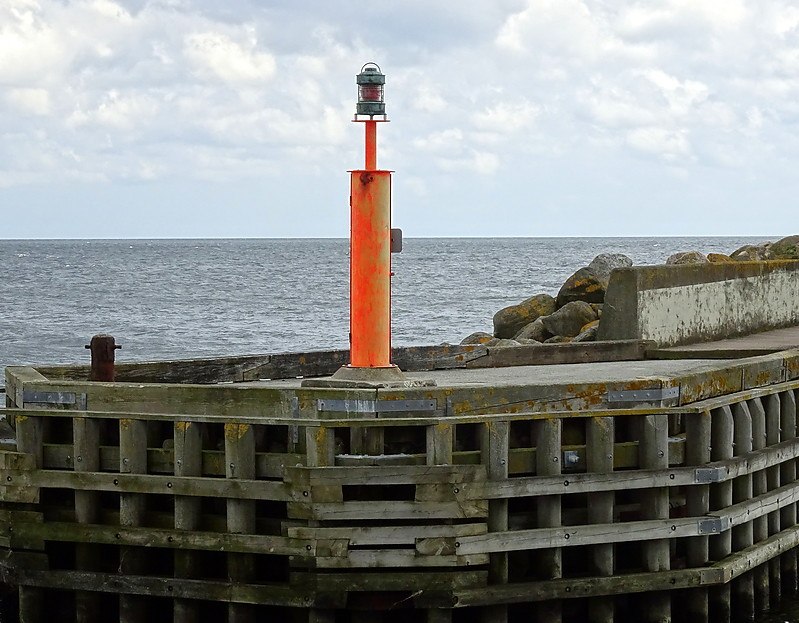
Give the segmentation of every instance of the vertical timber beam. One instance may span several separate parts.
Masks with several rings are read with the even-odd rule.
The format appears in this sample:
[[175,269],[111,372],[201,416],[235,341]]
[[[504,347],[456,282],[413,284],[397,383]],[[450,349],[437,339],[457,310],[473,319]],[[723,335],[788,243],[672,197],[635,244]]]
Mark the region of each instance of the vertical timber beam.
[[[586,455],[588,473],[612,473],[614,463],[614,447],[615,429],[613,417],[593,417],[588,420],[586,434],[587,448]],[[588,494],[588,524],[612,524],[614,519],[614,491],[608,491]],[[612,576],[614,572],[614,544],[602,544],[591,547],[590,573],[600,576]],[[614,623],[615,619],[614,596],[593,597],[589,602],[588,613],[588,623]]]
[[[440,422],[426,427],[426,465],[453,465],[453,449],[454,425],[444,422]],[[453,616],[452,608],[428,608],[427,613],[427,623],[451,623]]]
[[[98,472],[100,467],[100,446],[99,421],[82,417],[75,417],[72,422],[73,426],[73,449],[74,471],[79,472]],[[99,502],[98,491],[75,490],[75,521],[80,524],[97,524],[99,519]],[[75,598],[76,619],[77,623],[92,623],[101,619],[98,594],[90,591],[76,591]],[[96,567],[98,560],[96,546],[90,543],[77,543],[75,553],[76,570],[97,571]]]
[[[708,410],[701,413],[687,415],[685,419],[686,435],[686,466],[704,466],[711,461],[711,415]],[[688,591],[686,605],[687,623],[709,623],[707,588],[699,587]],[[709,485],[697,485],[686,488],[687,515],[691,517],[699,517],[709,514]],[[687,539],[686,560],[688,567],[705,567],[708,563],[708,536],[700,536]]]
[[[17,415],[15,419],[15,428],[18,451],[33,456],[36,469],[41,469],[43,464],[43,432],[44,424],[42,418],[37,416]],[[19,600],[19,623],[38,623],[43,621],[43,614],[44,592],[40,588],[25,586],[19,586],[18,592]],[[20,408],[25,405],[19,404]]]
[[[711,411],[711,461],[717,461],[732,458],[733,454],[733,440],[734,430],[732,409],[726,405]],[[709,594],[710,620],[716,623],[728,623],[731,619],[731,595],[729,583],[711,588]],[[725,509],[732,505],[733,492],[732,487],[733,482],[728,481],[711,485],[710,498],[711,511]],[[711,561],[720,561],[728,557],[731,553],[731,531],[728,530],[709,538],[709,551]]]
[[[752,449],[756,451],[763,450],[767,445],[767,436],[766,413],[762,399],[758,398],[748,401],[749,410],[752,420]],[[769,564],[765,563],[758,566],[753,573],[755,596],[755,612],[763,612],[770,609],[770,591]],[[768,538],[768,518],[764,516],[753,519],[753,543],[761,543]],[[759,496],[768,492],[768,478],[765,470],[760,470],[753,474],[752,480],[753,496]]]
[[[639,441],[639,464],[641,469],[668,470],[668,414],[649,415],[640,417],[641,431]],[[645,606],[640,615],[640,620],[646,623],[669,623],[671,619],[670,593],[665,590],[646,594],[644,600]],[[668,571],[670,567],[670,545],[668,539],[660,539],[643,543],[643,554],[645,570],[652,572]],[[647,490],[642,498],[642,518],[647,519],[669,519],[669,492],[668,488]]]
[[[795,439],[797,430],[797,403],[795,394],[792,390],[780,393],[780,407],[781,437],[782,441]],[[781,569],[783,585],[783,592],[794,596],[797,591],[797,553],[795,548],[784,553],[781,557],[782,565]],[[785,461],[781,466],[780,471],[781,486],[785,486],[795,481],[797,477],[796,460]],[[793,527],[797,522],[796,503],[785,506],[781,511],[781,530]]]
[[[548,418],[535,422],[536,452],[536,474],[540,476],[553,476],[561,474],[562,438],[562,421],[558,418]],[[561,527],[562,523],[561,495],[551,495],[537,497],[538,528]],[[539,550],[539,569],[543,579],[560,579],[563,575],[562,548]],[[558,623],[562,618],[562,602],[557,599],[538,603],[538,619],[552,623]]]
[[[225,438],[226,476],[229,479],[255,479],[255,438],[252,425],[227,422],[224,429]],[[232,498],[227,499],[227,529],[229,533],[244,534],[254,534],[256,519],[255,500]],[[227,553],[228,574],[231,581],[246,583],[253,580],[255,572],[255,562],[253,554]],[[255,623],[255,613],[252,605],[231,602],[228,606],[228,623]]]
[[[146,421],[135,419],[119,419],[120,473],[143,474],[147,472],[147,432]],[[120,526],[133,527],[142,525],[146,507],[146,498],[144,494],[130,493],[120,493]],[[120,594],[120,623],[142,623],[147,620],[146,599],[136,595]],[[146,566],[146,554],[136,547],[121,547],[119,569],[122,574],[137,575],[143,574]]]
[[[202,459],[201,424],[194,422],[184,421],[174,423],[174,472],[176,476],[200,476],[202,472]],[[175,528],[179,530],[193,531],[200,528],[201,499],[193,496],[175,496],[175,514],[174,518]],[[200,571],[196,553],[190,550],[175,549],[175,578],[187,578],[198,577]],[[196,600],[175,599],[173,613],[174,623],[198,623],[200,616],[200,605]]]
[[[733,581],[732,591],[733,605],[733,620],[744,623],[754,622],[754,590],[753,577],[751,573],[745,573]],[[739,456],[752,452],[752,419],[746,402],[739,402],[732,405],[734,424],[734,455]],[[751,521],[746,521],[741,524],[732,527],[731,545],[733,551],[737,552],[750,547],[753,543],[753,525]],[[733,479],[733,503],[744,502],[752,498],[752,474],[745,474]]]
[[[781,441],[780,402],[779,394],[775,393],[764,397],[766,416],[766,441],[768,446],[775,445]],[[770,588],[771,603],[780,603],[782,590],[781,571],[781,561],[780,557],[773,557],[769,562]],[[780,466],[776,465],[766,470],[768,491],[772,491],[780,487],[781,482],[780,475]],[[781,511],[777,510],[768,514],[767,519],[769,536],[775,535],[781,531]]]
[[[486,468],[488,481],[499,481],[507,479],[508,475],[509,434],[510,426],[508,422],[493,421],[482,424],[481,435],[481,459]],[[506,532],[508,528],[508,499],[503,499],[489,500],[488,515],[488,532]],[[504,552],[489,554],[489,584],[496,585],[508,583],[508,555]],[[484,607],[481,614],[483,623],[507,623],[507,606],[503,605]]]

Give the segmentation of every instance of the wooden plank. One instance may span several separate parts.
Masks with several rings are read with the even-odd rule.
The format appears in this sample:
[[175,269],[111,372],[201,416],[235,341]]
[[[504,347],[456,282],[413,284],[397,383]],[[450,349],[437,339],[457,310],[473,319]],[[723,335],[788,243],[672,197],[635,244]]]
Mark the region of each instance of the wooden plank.
[[[767,433],[766,414],[762,398],[755,398],[747,402],[752,421],[752,450],[757,451],[764,449],[767,445]],[[763,612],[769,610],[771,605],[770,596],[770,582],[768,565],[763,564],[757,567],[753,573],[753,579],[755,595],[755,612]],[[753,544],[765,541],[769,537],[768,522],[768,517],[764,516],[753,519]],[[752,488],[754,496],[761,496],[768,492],[768,478],[765,470],[761,470],[754,473],[752,477]]]
[[[225,450],[227,471],[226,476],[229,480],[244,479],[255,479],[255,442],[254,431],[251,425],[232,422],[225,425]],[[226,503],[228,532],[238,534],[255,534],[255,500],[248,500],[228,498]],[[233,582],[244,583],[252,581],[255,576],[255,558],[247,554],[229,553],[227,557],[228,576]],[[228,623],[255,623],[255,612],[249,605],[232,603],[228,607]]]
[[[480,427],[481,461],[485,468],[490,483],[502,482],[508,478],[509,424],[505,422],[487,422]],[[487,532],[498,533],[506,533],[508,529],[508,501],[500,499],[488,501]],[[501,585],[507,583],[509,578],[508,558],[506,553],[492,552],[489,558],[488,581],[490,585]],[[487,623],[492,622],[503,623],[507,621],[507,608],[502,605],[484,609],[481,614],[482,622]]]
[[338,528],[326,527],[288,526],[286,530],[287,537],[297,539],[298,547],[304,547],[306,540],[327,539],[348,539],[351,546],[372,546],[381,545],[385,546],[414,545],[418,539],[449,538],[455,539],[466,536],[475,536],[485,534],[487,530],[486,523],[470,523],[449,525],[378,526],[370,527],[350,526]]
[[[779,393],[781,436],[781,440],[795,439],[797,434],[797,403],[794,391],[785,391]],[[781,555],[781,572],[783,593],[793,595],[797,593],[799,576],[797,569],[797,554],[794,549]],[[796,461],[789,461],[782,464],[780,468],[780,480],[782,486],[796,481],[797,475]],[[780,516],[780,523],[782,531],[797,524],[796,505],[790,505],[782,508]]]
[[[547,419],[533,423],[533,436],[535,440],[537,453],[536,474],[542,476],[558,476],[561,472],[562,442],[562,422],[558,419]],[[561,511],[561,495],[539,496],[537,502],[537,525],[543,528],[559,528],[562,522]],[[545,579],[560,579],[563,574],[563,561],[562,550],[558,546],[541,551],[536,557],[539,573]],[[554,623],[562,619],[562,605],[560,601],[554,600],[539,604],[539,614],[544,620]]]
[[426,427],[426,446],[427,466],[444,465],[451,465],[453,460],[453,437],[454,427],[444,421],[435,425]]
[[479,465],[430,465],[418,466],[412,465],[392,466],[355,467],[287,467],[286,472],[286,482],[302,480],[312,485],[359,485],[363,484],[376,485],[447,483],[467,483],[486,479],[486,467]]
[[[688,466],[704,466],[711,461],[711,415],[709,410],[701,413],[685,416],[686,438],[686,462]],[[688,620],[702,623],[709,623],[708,592],[704,586],[688,590],[686,602],[686,612]],[[700,516],[708,514],[710,510],[710,485],[697,485],[686,489],[686,509],[689,516]],[[707,566],[709,559],[708,536],[698,536],[688,539],[686,547],[686,565],[694,568]]]
[[[120,461],[119,470],[120,474],[142,474],[146,472],[147,448],[147,429],[145,421],[133,419],[119,419]],[[133,527],[142,525],[146,508],[146,498],[143,494],[122,492],[120,496],[120,527]],[[119,602],[121,623],[143,623],[146,619],[146,601],[139,596],[122,593]],[[119,570],[124,575],[137,575],[145,572],[147,566],[144,551],[134,547],[121,547]]]
[[421,519],[425,520],[444,519],[464,519],[485,518],[488,513],[488,503],[481,501],[425,502],[405,501],[384,501],[380,503],[361,501],[349,501],[329,503],[315,503],[310,506],[302,503],[288,503],[289,518],[310,519],[322,521],[361,520],[406,520]]
[[[99,428],[100,422],[87,418],[77,417],[73,419],[74,465],[75,471],[87,471],[91,472],[99,470]],[[80,524],[97,524],[99,519],[99,501],[97,492],[77,490],[75,494],[75,520]],[[75,594],[76,621],[80,622],[92,623],[100,619],[99,604],[96,593],[80,591]],[[94,544],[78,544],[75,551],[75,565],[78,570],[94,571],[98,562],[97,552]]]
[[[174,452],[174,475],[180,477],[189,477],[200,476],[202,472],[202,453],[201,424],[187,421],[173,423]],[[196,497],[176,495],[174,500],[175,508],[174,525],[177,530],[196,532],[200,525],[200,498]],[[200,561],[190,548],[177,547],[174,557],[175,578],[188,578],[197,577],[200,572]],[[174,600],[173,613],[174,623],[198,623],[200,616],[200,608],[198,602],[178,598]]]
[[436,555],[419,555],[415,549],[388,549],[384,550],[374,549],[368,550],[355,550],[349,551],[343,556],[333,556],[327,557],[317,555],[314,559],[315,567],[321,569],[380,568],[416,568],[461,567],[474,566],[487,564],[489,560],[487,554],[451,555],[444,554]]
[[[766,414],[766,440],[767,446],[771,447],[780,443],[781,435],[780,410],[780,403],[779,394],[775,393],[763,397]],[[769,580],[771,601],[776,604],[780,602],[782,598],[781,564],[779,558],[769,560]],[[767,484],[767,490],[771,491],[780,487],[780,468],[778,464],[766,470]],[[780,532],[780,510],[775,510],[767,516],[769,538]]]
[[[587,468],[591,473],[606,474],[613,471],[614,456],[615,418],[605,418],[592,418],[586,422],[586,452]],[[614,522],[614,492],[596,492],[588,494],[588,523],[607,524]],[[596,545],[591,548],[589,568],[590,575],[612,576],[615,571],[614,549],[612,543],[603,545]],[[607,597],[591,598],[588,609],[589,623],[615,623],[615,610],[613,598]]]
[[[732,405],[734,424],[734,451],[736,455],[742,455],[751,452],[753,447],[752,430],[752,418],[746,401]],[[753,578],[752,574],[746,574],[733,583],[732,588],[736,612],[736,616],[740,616],[742,620],[754,620],[755,614],[755,599]],[[753,545],[753,523],[745,518],[741,521],[733,524],[731,540],[733,551],[740,551]],[[753,491],[751,473],[737,477],[733,482],[733,503],[745,502],[751,499]]]
[[490,368],[531,365],[550,365],[618,361],[635,361],[644,359],[647,350],[653,346],[654,342],[635,340],[621,340],[617,341],[605,341],[536,345],[525,345],[513,347],[496,348],[488,347],[486,356],[466,362],[466,368]]
[[[711,411],[711,459],[715,461],[730,459],[733,455],[734,428],[732,410],[727,404]],[[721,623],[728,623],[731,619],[731,594],[729,584],[712,588],[709,593],[709,607],[711,620]],[[711,486],[710,495],[710,510],[718,510],[725,509],[732,505],[732,482],[726,481]],[[722,561],[732,552],[731,534],[728,530],[720,534],[710,537],[709,542],[709,551],[711,560]]]

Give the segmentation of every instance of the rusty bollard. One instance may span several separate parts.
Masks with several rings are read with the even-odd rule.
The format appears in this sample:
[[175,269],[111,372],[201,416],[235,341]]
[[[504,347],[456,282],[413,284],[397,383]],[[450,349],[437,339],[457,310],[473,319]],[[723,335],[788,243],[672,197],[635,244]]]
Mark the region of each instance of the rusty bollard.
[[117,345],[113,336],[105,334],[99,334],[92,337],[90,344],[84,347],[91,350],[91,366],[90,381],[114,381],[115,375],[115,349],[121,349],[121,345]]

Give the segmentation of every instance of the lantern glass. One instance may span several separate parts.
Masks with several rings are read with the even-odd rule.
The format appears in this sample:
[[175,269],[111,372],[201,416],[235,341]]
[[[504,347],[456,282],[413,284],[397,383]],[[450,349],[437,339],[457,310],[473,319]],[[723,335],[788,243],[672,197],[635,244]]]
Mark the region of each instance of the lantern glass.
[[361,68],[361,72],[357,75],[356,80],[358,87],[358,99],[356,109],[356,118],[360,115],[368,116],[372,118],[375,116],[385,116],[384,90],[385,76],[381,71],[378,65],[374,63],[367,63]]

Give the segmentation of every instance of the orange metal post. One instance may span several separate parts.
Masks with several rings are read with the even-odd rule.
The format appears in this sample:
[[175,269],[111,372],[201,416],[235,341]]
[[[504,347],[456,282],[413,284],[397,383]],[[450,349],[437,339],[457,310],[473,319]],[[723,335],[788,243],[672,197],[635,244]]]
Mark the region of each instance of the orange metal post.
[[373,120],[365,121],[365,170],[373,170],[377,169],[377,122]]
[[[350,366],[374,368],[391,367],[390,304],[391,259],[390,254],[391,200],[391,172],[379,170],[351,171],[351,245],[350,268],[350,315],[351,343]],[[367,121],[367,168],[369,164],[368,136],[370,123]]]

